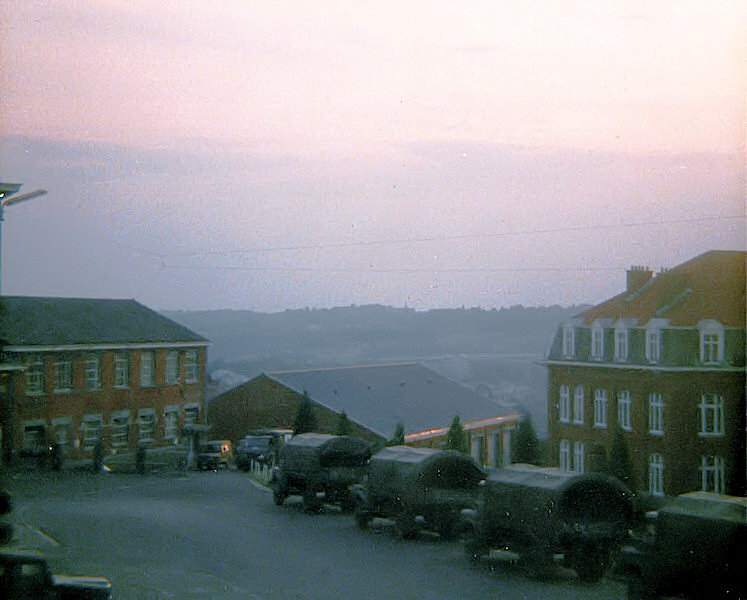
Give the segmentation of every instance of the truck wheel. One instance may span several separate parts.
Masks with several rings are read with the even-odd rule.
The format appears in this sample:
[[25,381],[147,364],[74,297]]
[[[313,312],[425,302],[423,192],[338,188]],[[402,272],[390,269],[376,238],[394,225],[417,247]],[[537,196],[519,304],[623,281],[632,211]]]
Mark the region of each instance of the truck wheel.
[[583,544],[571,550],[570,555],[570,567],[575,570],[580,580],[585,583],[595,583],[601,580],[608,566],[610,552],[603,546],[598,546],[591,544]]
[[414,539],[417,535],[419,529],[418,525],[415,521],[414,516],[403,511],[398,514],[395,520],[396,522],[396,529],[401,539]]

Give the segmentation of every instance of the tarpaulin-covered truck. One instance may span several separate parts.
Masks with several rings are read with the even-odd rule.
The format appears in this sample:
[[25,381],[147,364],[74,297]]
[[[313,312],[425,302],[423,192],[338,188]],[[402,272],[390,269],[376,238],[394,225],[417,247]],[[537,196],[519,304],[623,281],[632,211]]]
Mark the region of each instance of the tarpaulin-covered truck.
[[484,478],[484,473],[470,456],[458,452],[402,446],[392,446],[383,449],[371,458],[367,481],[353,487],[356,522],[364,529],[374,517],[394,519],[402,537],[414,537],[421,528],[437,532],[443,536],[452,536],[456,531],[461,510],[475,505],[479,489],[479,484]]
[[343,510],[352,510],[350,487],[355,483],[363,479],[371,456],[371,448],[367,441],[351,436],[338,436],[326,434],[307,433],[294,436],[286,441],[281,451],[279,465],[272,470],[270,485],[275,503],[280,506],[289,495],[301,495],[306,509],[310,511],[318,511],[324,502],[339,503]]
[[573,569],[582,581],[592,582],[600,579],[609,565],[612,552],[627,533],[632,522],[634,510],[632,493],[616,479],[600,474],[581,475],[562,471],[556,468],[545,468],[522,464],[514,464],[491,473],[485,482],[476,510],[462,512],[468,530],[465,546],[468,557],[475,560],[495,549],[513,553],[526,563],[539,565],[552,563],[555,558],[562,554],[564,565]]
[[655,598],[662,596],[677,596],[689,598],[747,598],[747,579],[744,555],[747,548],[747,498],[702,492],[692,492],[678,496],[658,510],[647,514],[649,530],[646,534],[634,534],[622,548],[619,556],[617,569],[628,577],[628,597],[632,599]]

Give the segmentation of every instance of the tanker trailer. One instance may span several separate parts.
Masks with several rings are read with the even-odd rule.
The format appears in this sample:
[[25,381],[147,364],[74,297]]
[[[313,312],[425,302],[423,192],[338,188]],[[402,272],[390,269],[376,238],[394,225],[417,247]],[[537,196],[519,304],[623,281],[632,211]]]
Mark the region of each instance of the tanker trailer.
[[580,580],[587,582],[599,581],[610,564],[611,555],[625,536],[632,523],[634,511],[633,494],[617,479],[600,474],[578,474],[524,464],[514,464],[493,472],[486,480],[476,510],[463,511],[467,532],[465,547],[469,559],[476,560],[494,549],[518,554],[520,560],[535,565],[551,564],[561,554],[565,566],[575,570]]

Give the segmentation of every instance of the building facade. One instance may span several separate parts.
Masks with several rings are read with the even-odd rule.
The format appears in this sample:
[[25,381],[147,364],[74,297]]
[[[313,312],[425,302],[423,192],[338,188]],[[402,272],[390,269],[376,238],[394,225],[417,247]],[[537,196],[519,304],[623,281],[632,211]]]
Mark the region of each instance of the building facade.
[[60,444],[67,456],[74,458],[89,456],[99,440],[109,452],[132,450],[141,444],[154,445],[178,444],[185,426],[204,421],[207,340],[133,300],[112,300],[5,296],[0,299],[0,315],[3,363],[8,371],[3,388],[3,409],[0,413],[4,456],[41,454],[53,443]]
[[563,469],[580,472],[605,468],[616,429],[621,430],[632,462],[633,487],[656,496],[673,495],[696,490],[745,495],[745,252],[711,251],[655,276],[648,268],[634,267],[628,271],[626,291],[584,312],[559,327],[545,363],[548,368],[548,429],[553,461]]

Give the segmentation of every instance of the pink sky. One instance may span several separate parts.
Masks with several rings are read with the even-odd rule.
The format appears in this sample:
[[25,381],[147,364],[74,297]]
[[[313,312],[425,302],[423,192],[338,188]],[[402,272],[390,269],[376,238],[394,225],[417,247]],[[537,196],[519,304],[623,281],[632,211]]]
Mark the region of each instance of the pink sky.
[[[0,178],[50,190],[48,197],[7,210],[3,239],[3,293],[135,297],[160,308],[235,306],[262,310],[370,302],[421,306],[543,304],[597,301],[619,290],[623,269],[631,263],[670,267],[710,248],[744,248],[744,212],[745,86],[745,11],[743,2],[437,2],[315,3],[178,0],[171,2],[5,2],[1,11]],[[563,277],[535,271],[555,266]]]

